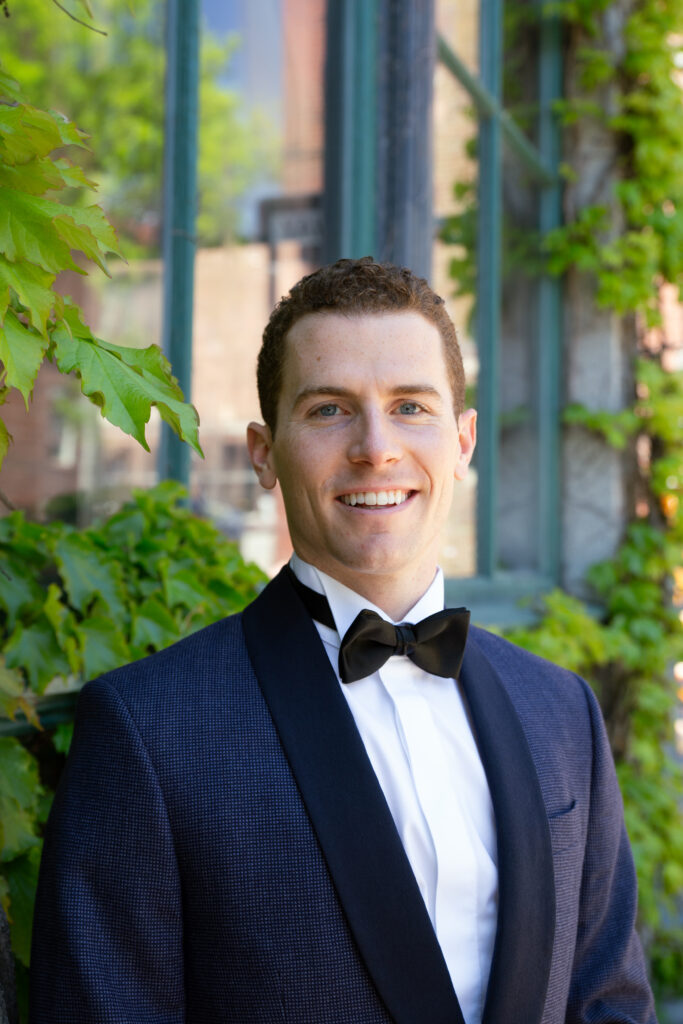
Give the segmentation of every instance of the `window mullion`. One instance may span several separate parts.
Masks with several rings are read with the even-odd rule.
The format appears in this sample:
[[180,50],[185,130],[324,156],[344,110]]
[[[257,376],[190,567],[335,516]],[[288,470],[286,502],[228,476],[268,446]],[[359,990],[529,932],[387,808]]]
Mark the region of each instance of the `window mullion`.
[[[536,333],[536,348],[539,455],[539,568],[542,574],[556,580],[560,571],[560,386],[562,338],[561,281],[546,274],[539,280],[539,297]],[[558,174],[561,156],[560,126],[553,108],[556,101],[562,94],[562,48],[561,27],[557,17],[544,17],[538,6],[541,20],[539,71],[539,119],[538,132],[539,146],[544,162],[553,171],[554,183],[544,185],[540,192],[539,226],[542,237],[562,223],[561,187]]]
[[[479,420],[477,540],[477,556],[478,572],[485,577],[492,577],[496,569],[497,555],[497,497],[500,352],[502,191],[501,184],[501,129],[499,117],[489,115],[480,117],[478,148],[478,215],[476,332],[479,357],[478,398]],[[501,98],[502,50],[502,0],[482,0],[480,12],[480,79],[484,88],[499,107]]]

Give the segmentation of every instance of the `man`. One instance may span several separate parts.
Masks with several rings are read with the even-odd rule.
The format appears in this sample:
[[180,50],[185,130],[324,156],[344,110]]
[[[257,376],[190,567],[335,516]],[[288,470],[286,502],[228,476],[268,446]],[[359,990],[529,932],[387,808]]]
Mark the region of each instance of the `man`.
[[90,683],[82,692],[72,750],[48,829],[34,934],[32,1022],[243,1024],[464,1024],[642,1024],[656,1020],[635,929],[635,882],[614,773],[596,701],[583,681],[478,629],[469,630],[463,609],[445,617],[438,551],[454,484],[465,477],[475,444],[475,412],[464,409],[464,374],[455,334],[442,300],[410,272],[365,261],[342,261],[302,280],[272,313],[259,358],[258,384],[264,422],[250,424],[247,444],[262,486],[281,485],[295,556],[249,608],[156,655]]

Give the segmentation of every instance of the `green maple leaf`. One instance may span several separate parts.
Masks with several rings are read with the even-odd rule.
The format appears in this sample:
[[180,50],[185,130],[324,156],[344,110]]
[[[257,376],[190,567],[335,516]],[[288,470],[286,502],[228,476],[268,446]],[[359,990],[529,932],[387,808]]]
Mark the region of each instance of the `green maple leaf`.
[[34,195],[42,195],[47,191],[61,189],[65,184],[64,178],[57,167],[54,161],[47,157],[40,159],[34,159],[24,164],[14,165],[0,162],[0,186],[15,189]]
[[56,191],[66,188],[86,188],[91,190],[95,189],[95,183],[87,177],[81,168],[64,158],[55,160],[50,157],[32,159],[25,164],[15,165],[0,162],[0,186],[19,190],[32,195],[41,196],[50,191]]
[[92,180],[87,178],[82,168],[73,164],[65,158],[51,161],[54,167],[58,169],[60,175],[64,186],[73,188],[80,187],[85,187],[91,190],[96,190],[96,183]]
[[83,273],[72,259],[69,245],[63,240],[53,222],[56,213],[62,215],[66,208],[60,205],[25,194],[13,189],[0,188],[0,250],[11,263],[25,260],[55,274],[65,269],[70,269]]
[[[147,349],[136,349],[106,344],[92,336],[80,337],[69,332],[66,326],[60,325],[52,334],[57,367],[64,373],[74,372],[81,380],[81,391],[101,409],[103,416],[134,438],[149,452],[149,448],[145,436],[145,426],[149,420],[152,405],[156,406],[161,416],[183,440],[188,441],[198,453],[202,454],[198,438],[198,416],[193,406],[182,401],[182,394],[170,372],[166,378],[159,375],[159,368],[163,365],[156,354],[150,355]],[[83,325],[78,321],[78,332],[83,334]]]
[[11,299],[9,288],[13,289],[28,313],[32,324],[47,339],[47,321],[51,314],[56,299],[52,287],[55,276],[30,263],[12,263],[0,254],[0,322],[4,316]]
[[17,388],[22,394],[27,408],[35,379],[49,342],[19,320],[12,310],[7,310],[0,331],[0,361],[4,367],[4,376],[0,372],[0,381],[6,386]]
[[45,157],[55,149],[65,145],[76,145],[85,149],[85,134],[79,131],[74,124],[56,112],[39,110],[27,104],[19,104],[15,106],[0,105],[0,155],[5,162],[12,164],[24,164],[36,157]]
[[106,271],[104,256],[108,251],[120,255],[114,230],[99,207],[78,208],[6,188],[0,188],[0,249],[11,262],[26,260],[54,273],[68,268],[84,273],[72,260],[71,249],[79,249]]

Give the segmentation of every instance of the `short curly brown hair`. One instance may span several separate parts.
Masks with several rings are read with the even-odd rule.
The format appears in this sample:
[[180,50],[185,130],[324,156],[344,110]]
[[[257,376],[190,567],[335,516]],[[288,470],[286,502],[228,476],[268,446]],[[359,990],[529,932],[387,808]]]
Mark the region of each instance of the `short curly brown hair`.
[[355,260],[342,259],[301,279],[275,307],[265,328],[257,365],[257,381],[259,400],[263,419],[274,436],[283,375],[286,336],[295,323],[309,313],[327,311],[353,315],[388,312],[415,311],[437,327],[440,333],[453,395],[455,413],[458,417],[465,407],[465,380],[462,358],[454,326],[449,316],[443,299],[432,290],[426,281],[405,268],[375,262],[370,256]]

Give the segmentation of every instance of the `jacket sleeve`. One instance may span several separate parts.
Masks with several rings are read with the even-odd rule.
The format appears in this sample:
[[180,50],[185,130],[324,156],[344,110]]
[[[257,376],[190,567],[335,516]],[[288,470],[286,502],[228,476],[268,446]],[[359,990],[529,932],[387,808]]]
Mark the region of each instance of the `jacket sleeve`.
[[623,820],[623,806],[600,709],[590,688],[585,686],[593,733],[593,756],[590,809],[581,887],[579,921],[566,1020],[566,1024],[656,1024],[654,1004],[647,976],[644,956],[635,928],[637,904],[637,887],[633,860]]
[[73,743],[47,826],[35,912],[32,950],[30,1024],[148,1024],[178,1024],[185,1020],[180,879],[166,807],[157,775],[131,716],[115,689],[102,679],[87,685],[80,694]]

